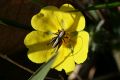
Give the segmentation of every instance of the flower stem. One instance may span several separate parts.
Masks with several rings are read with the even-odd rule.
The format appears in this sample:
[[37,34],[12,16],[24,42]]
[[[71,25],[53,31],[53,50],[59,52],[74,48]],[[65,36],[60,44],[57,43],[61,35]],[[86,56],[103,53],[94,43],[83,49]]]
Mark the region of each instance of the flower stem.
[[120,6],[120,2],[111,2],[113,3],[109,3],[99,4],[91,6],[90,6],[84,10],[94,10],[107,8],[111,8]]

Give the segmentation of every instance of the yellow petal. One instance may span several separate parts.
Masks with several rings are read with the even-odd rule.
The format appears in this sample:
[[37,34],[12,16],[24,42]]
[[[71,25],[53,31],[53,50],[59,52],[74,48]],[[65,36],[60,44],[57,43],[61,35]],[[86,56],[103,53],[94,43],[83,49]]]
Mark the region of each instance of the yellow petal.
[[74,22],[74,21],[70,13],[66,12],[61,12],[63,11],[59,12],[55,12],[57,13],[56,16],[58,20],[57,20],[59,23],[62,29],[66,30],[65,31],[71,27]]
[[54,67],[60,65],[66,58],[67,57],[69,56],[71,51],[70,50],[70,49],[62,45],[61,45],[58,51],[58,54],[53,65],[51,66]]
[[37,30],[45,32],[49,31],[52,32],[58,32],[56,31],[60,30],[61,25],[60,27],[58,20],[56,16],[56,12],[61,11],[56,7],[52,6],[48,6],[43,8],[42,8],[40,12],[32,17],[31,23],[33,28]]
[[70,30],[75,31],[80,31],[84,29],[85,27],[85,18],[81,12],[77,12],[75,13],[76,15],[74,18],[74,22],[70,29]]
[[57,32],[58,30],[62,29],[70,31],[76,31],[74,30],[79,31],[80,31],[84,29],[85,25],[85,19],[81,12],[70,12],[72,9],[72,11],[75,10],[72,5],[68,4],[64,4],[59,10],[57,7],[51,6],[44,7],[40,12],[32,17],[31,23],[34,29],[45,32],[49,31],[53,32]]
[[31,49],[29,50],[27,55],[30,60],[35,63],[41,63],[46,62],[47,58],[47,57],[46,53],[44,53],[40,51],[35,51],[34,53]]
[[68,4],[65,4],[61,6],[60,10],[64,12],[61,12],[59,16],[58,17],[59,20],[65,30],[69,29],[67,30],[71,32],[74,31],[80,31],[84,29],[85,25],[85,19],[83,15],[80,11],[76,12],[74,11],[75,9],[72,5]]
[[49,45],[49,41],[51,40],[53,36],[51,34],[38,31],[32,31],[32,32],[28,34],[25,38],[24,43],[27,47],[29,49],[28,54],[28,58],[33,62],[37,63],[41,63],[47,61],[49,58],[50,57],[53,55],[49,56],[47,55],[50,54],[53,52],[53,48],[52,50],[51,45]]
[[70,4],[63,4],[60,8],[60,10],[67,12],[67,11],[71,11],[75,10],[73,6]]
[[75,67],[75,63],[73,57],[67,57],[61,64],[55,67],[55,69],[58,69],[56,70],[61,71],[63,68],[67,74],[73,71]]
[[88,51],[89,39],[89,34],[87,32],[83,31],[79,32],[78,33],[78,34],[76,42],[73,42],[72,45],[74,45],[74,50],[71,56],[73,56],[75,62],[78,64],[82,63],[86,60]]

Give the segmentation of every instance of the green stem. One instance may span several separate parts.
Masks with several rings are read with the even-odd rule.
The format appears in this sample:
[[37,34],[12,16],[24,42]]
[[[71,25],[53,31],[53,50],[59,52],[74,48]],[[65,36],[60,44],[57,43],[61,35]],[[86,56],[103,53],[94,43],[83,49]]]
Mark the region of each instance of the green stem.
[[113,3],[109,3],[99,4],[91,6],[90,6],[84,10],[94,10],[98,9],[111,8],[120,6],[120,2],[111,2]]

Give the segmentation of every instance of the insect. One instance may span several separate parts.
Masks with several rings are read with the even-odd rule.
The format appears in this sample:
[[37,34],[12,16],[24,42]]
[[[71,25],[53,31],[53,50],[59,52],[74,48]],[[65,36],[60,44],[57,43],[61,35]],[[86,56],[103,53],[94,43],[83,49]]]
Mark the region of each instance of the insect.
[[62,40],[65,34],[65,32],[62,28],[62,30],[58,30],[58,33],[54,33],[58,35],[57,36],[53,38],[50,42],[51,43],[53,43],[52,48],[54,48],[58,45],[59,47],[62,43]]

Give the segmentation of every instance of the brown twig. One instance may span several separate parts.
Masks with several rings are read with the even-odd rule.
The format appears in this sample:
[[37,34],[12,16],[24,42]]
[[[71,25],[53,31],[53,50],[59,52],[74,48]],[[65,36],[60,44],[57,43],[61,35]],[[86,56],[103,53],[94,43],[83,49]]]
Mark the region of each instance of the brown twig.
[[1,54],[0,53],[0,57],[15,65],[24,70],[32,74],[35,72],[31,70],[30,69],[23,66],[9,58],[7,55]]

